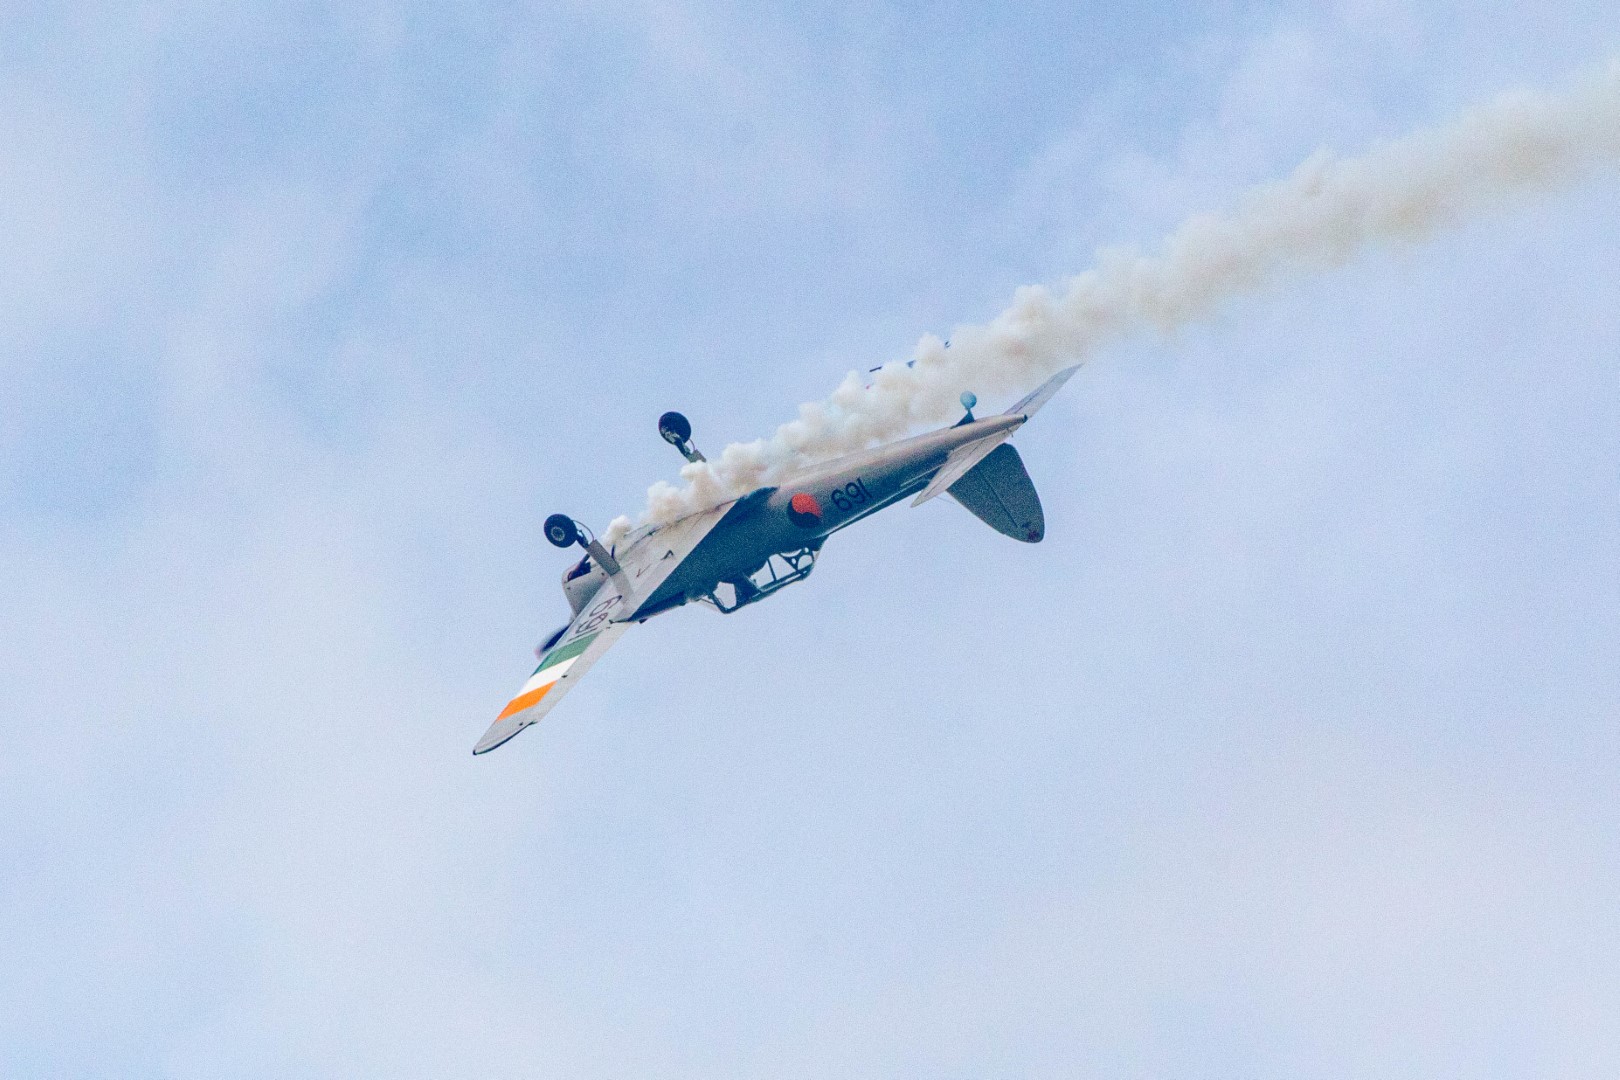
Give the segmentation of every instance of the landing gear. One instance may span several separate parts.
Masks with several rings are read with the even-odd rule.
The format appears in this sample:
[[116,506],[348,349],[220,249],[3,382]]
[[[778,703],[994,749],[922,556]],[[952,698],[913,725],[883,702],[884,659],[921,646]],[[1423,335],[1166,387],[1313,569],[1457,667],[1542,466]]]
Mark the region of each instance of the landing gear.
[[689,421],[679,412],[670,411],[661,415],[658,422],[658,429],[662,438],[678,449],[689,462],[696,463],[706,461],[704,456],[691,441],[692,428]]
[[547,540],[555,546],[566,549],[577,543],[582,543],[580,531],[576,523],[567,515],[559,513],[548,516],[544,523],[544,530]]
[[695,598],[723,613],[728,614],[765,598],[793,583],[808,577],[814,567],[821,544],[817,543],[792,552],[772,554],[762,566],[744,577],[718,583],[713,590]]

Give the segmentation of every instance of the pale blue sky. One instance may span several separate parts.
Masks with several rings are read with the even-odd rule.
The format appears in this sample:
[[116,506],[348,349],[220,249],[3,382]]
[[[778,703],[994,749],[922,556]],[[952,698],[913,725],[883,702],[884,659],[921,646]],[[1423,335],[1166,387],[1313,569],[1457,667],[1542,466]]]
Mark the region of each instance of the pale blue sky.
[[1153,241],[1324,146],[1348,154],[1519,84],[1555,84],[1620,52],[1620,9],[1599,3],[1343,3],[749,8],[741,5],[0,5],[0,830],[0,1075],[23,1077],[1613,1077],[1620,1046],[1620,171],[1240,302],[1173,340],[1144,335],[1098,357],[1017,441],[1047,506],[1047,542],[1015,545],[946,501],[888,513],[831,542],[813,580],[731,618],[685,610],[638,628],[545,723],[488,758],[467,752],[566,611],[539,521],[560,509],[601,527],[681,463],[652,429],[659,411],[685,410],[704,448],[765,434],[852,369],[907,355],[918,335],[992,317],[1016,286],[1085,270],[1098,244]]

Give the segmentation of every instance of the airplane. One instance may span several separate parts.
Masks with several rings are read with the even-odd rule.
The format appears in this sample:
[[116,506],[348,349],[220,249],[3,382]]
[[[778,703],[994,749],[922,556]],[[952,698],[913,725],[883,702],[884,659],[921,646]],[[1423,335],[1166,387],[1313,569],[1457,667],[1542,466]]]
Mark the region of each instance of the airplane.
[[[562,584],[573,618],[536,650],[539,666],[473,748],[475,756],[495,749],[541,719],[631,626],[690,602],[700,602],[728,615],[809,576],[827,537],[911,495],[913,507],[946,493],[993,529],[1022,542],[1040,542],[1046,529],[1041,504],[1020,456],[1007,440],[1069,380],[1077,366],[1060,371],[1001,415],[974,418],[977,399],[970,391],[960,395],[965,414],[955,425],[803,468],[784,480],[666,524],[639,526],[610,548],[566,514],[552,514],[543,525],[548,541],[559,548],[582,547],[586,555],[564,573]],[[706,460],[691,441],[691,423],[676,411],[659,417],[659,434],[693,463]]]

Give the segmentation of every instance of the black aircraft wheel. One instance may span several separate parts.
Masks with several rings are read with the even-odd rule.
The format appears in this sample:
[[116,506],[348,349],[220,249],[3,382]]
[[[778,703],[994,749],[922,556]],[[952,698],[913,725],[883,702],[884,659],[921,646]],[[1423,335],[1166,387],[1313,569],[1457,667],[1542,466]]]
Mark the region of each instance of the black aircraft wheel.
[[687,442],[691,437],[692,429],[688,420],[678,412],[671,411],[661,415],[658,422],[658,429],[661,436],[668,442],[678,447]]
[[567,548],[578,542],[579,534],[576,525],[570,517],[560,513],[549,516],[544,523],[544,532],[549,542],[560,548]]

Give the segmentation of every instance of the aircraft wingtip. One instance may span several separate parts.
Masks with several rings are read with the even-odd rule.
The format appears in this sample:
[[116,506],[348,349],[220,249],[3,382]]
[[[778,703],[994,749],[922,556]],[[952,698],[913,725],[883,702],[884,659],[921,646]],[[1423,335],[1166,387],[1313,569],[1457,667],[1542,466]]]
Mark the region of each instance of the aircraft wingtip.
[[474,756],[481,755],[499,747],[519,733],[526,725],[519,723],[512,723],[503,718],[492,725],[474,747],[472,751]]

